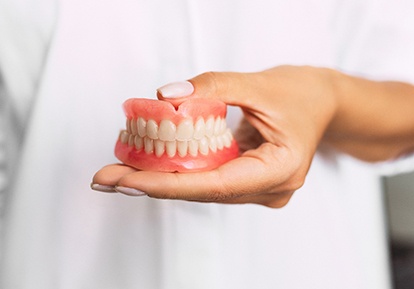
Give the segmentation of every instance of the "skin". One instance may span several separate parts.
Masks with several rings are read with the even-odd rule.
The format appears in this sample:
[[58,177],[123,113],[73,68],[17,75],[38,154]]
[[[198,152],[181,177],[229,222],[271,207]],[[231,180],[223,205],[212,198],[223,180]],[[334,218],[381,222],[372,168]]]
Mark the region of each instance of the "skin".
[[[236,203],[253,203],[275,208],[283,207],[288,203],[293,193],[303,185],[314,155],[319,146],[328,146],[365,161],[374,162],[396,158],[414,149],[414,87],[407,83],[390,81],[378,82],[347,75],[331,69],[311,67],[281,66],[255,73],[223,73],[211,72],[202,74],[190,80],[196,89],[190,97],[203,97],[219,99],[227,104],[241,107],[244,113],[244,120],[235,136],[242,151],[242,155],[212,171],[182,174],[138,171],[127,166],[119,164],[108,165],[97,172],[93,179],[93,184],[99,184],[98,190],[115,191],[131,195],[145,194],[152,198],[185,200],[203,202]],[[168,100],[176,105],[186,98],[175,98]]]

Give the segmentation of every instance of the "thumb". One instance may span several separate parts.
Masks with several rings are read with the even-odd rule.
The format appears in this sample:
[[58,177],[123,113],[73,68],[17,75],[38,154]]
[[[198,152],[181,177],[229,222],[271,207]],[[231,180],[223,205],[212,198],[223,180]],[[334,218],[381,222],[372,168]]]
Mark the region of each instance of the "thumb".
[[191,97],[207,98],[220,100],[229,105],[244,107],[249,107],[249,103],[251,100],[251,90],[252,77],[249,77],[254,74],[228,72],[206,72],[195,77],[187,81],[176,82],[165,85],[157,89],[157,98],[171,102],[176,107],[185,100]]

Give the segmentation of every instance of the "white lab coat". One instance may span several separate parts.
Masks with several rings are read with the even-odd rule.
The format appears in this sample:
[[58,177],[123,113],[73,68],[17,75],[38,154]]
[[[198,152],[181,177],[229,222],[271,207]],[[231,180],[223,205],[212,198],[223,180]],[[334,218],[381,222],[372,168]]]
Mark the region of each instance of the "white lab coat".
[[[390,288],[385,218],[380,181],[375,167],[331,151],[319,152],[315,157],[304,187],[297,191],[287,207],[277,210],[255,205],[224,205],[155,200],[146,197],[134,198],[122,195],[98,193],[89,189],[90,177],[103,165],[116,161],[113,150],[118,131],[124,127],[125,118],[121,109],[122,102],[129,97],[154,97],[156,88],[168,82],[186,79],[208,70],[256,71],[280,64],[302,64],[333,67],[375,78],[391,78],[414,81],[414,37],[413,4],[407,1],[235,0],[190,1],[186,0],[162,1],[127,0],[111,1],[88,0],[3,0],[0,4],[0,68],[2,79],[1,104],[1,186],[3,195],[1,288],[8,289],[205,289],[267,289],[272,288],[343,289]],[[233,127],[240,114],[235,107],[229,112]]]

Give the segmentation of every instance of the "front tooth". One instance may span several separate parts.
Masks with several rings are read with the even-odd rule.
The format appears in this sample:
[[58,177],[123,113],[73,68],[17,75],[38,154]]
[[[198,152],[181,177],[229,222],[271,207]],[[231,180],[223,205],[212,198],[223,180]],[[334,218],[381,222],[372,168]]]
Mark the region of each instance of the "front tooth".
[[208,155],[209,151],[209,143],[207,138],[205,137],[203,137],[199,142],[199,150],[202,155]]
[[188,150],[191,156],[196,157],[198,153],[198,141],[194,139],[188,142]]
[[172,122],[169,120],[162,120],[160,123],[159,129],[158,132],[158,138],[163,141],[174,141],[175,139],[176,129],[176,125]]
[[205,130],[205,134],[207,137],[211,137],[213,135],[214,131],[214,119],[213,117],[209,117],[207,121],[206,122]]
[[131,119],[131,123],[130,128],[131,126],[131,131],[133,135],[137,135],[138,133],[137,120],[135,119]]
[[121,143],[125,144],[128,143],[129,139],[129,133],[128,135],[127,131],[124,130],[120,132],[120,134],[119,138],[121,142]]
[[146,126],[147,124],[145,120],[141,117],[139,117],[137,123],[138,121],[138,133],[140,137],[145,137],[146,135]]
[[209,147],[211,151],[215,153],[217,150],[217,144],[216,137],[213,137],[209,139]]
[[175,141],[167,141],[165,144],[166,148],[166,152],[169,158],[170,157],[174,157],[176,153],[177,149],[177,142]]
[[215,136],[219,135],[221,127],[221,117],[217,117],[214,123],[214,135],[217,135]]
[[134,144],[135,142],[135,147],[137,150],[141,150],[144,146],[144,139],[142,138],[138,135],[135,136]]
[[179,156],[184,157],[187,155],[188,142],[186,141],[177,141],[177,149]]
[[148,121],[147,124],[146,131],[147,129],[147,136],[152,139],[158,139],[158,127],[157,123],[153,120],[152,119]]
[[189,140],[193,138],[194,128],[193,124],[191,119],[185,119],[185,120],[181,122],[177,128],[176,135],[176,140],[180,141]]
[[158,157],[162,156],[164,154],[165,150],[165,142],[160,140],[154,140],[155,155]]
[[154,140],[148,137],[145,137],[144,140],[144,147],[145,153],[149,154],[153,153],[154,149]]
[[199,118],[196,123],[194,127],[194,134],[193,138],[199,140],[203,138],[205,134],[205,122],[203,118]]

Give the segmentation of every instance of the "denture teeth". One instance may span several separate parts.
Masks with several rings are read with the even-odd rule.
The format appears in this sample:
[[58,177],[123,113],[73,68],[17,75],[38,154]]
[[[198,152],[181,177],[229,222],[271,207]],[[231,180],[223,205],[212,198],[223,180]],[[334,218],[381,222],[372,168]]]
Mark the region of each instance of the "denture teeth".
[[224,134],[223,136],[222,134],[223,145],[228,148],[229,147],[231,146],[231,141],[230,137],[226,134]]
[[134,146],[135,144],[135,142],[134,135],[130,134],[128,140],[128,146]]
[[217,150],[217,144],[216,137],[213,137],[209,139],[209,147],[211,151],[215,153]]
[[175,141],[167,141],[165,144],[166,148],[166,152],[169,158],[170,157],[174,157],[176,155],[177,149],[177,142]]
[[186,140],[184,141],[177,141],[177,149],[179,156],[183,157],[187,155],[188,143]]
[[224,146],[224,144],[222,136],[217,136],[216,139],[217,144],[217,148],[218,150],[222,150]]
[[153,153],[154,149],[154,140],[148,137],[145,137],[144,140],[144,147],[145,153],[149,154]]
[[137,135],[138,133],[138,127],[137,120],[135,119],[131,119],[130,128],[131,128],[131,132],[133,135]]
[[127,119],[126,122],[126,128],[128,129],[126,129],[128,133],[132,133],[131,126],[131,121],[133,120]]
[[199,150],[202,155],[208,155],[209,149],[209,143],[207,138],[205,137],[203,137],[199,142]]
[[158,125],[155,121],[151,119],[152,120],[148,120],[146,130],[147,131],[146,133],[148,137],[154,140],[154,139],[158,139]]
[[194,125],[192,119],[186,118],[178,125],[174,124],[171,120],[162,120],[159,124],[154,120],[151,119],[147,121],[141,117],[127,120],[126,125],[127,129],[120,132],[119,138],[120,142],[138,150],[144,149],[145,153],[150,154],[154,154],[159,157],[166,153],[168,157],[173,157],[177,155],[184,157],[188,154],[194,157],[199,154],[208,155],[210,151],[215,152],[222,149],[231,147],[233,137],[230,129],[226,127],[226,122],[224,118],[210,116],[206,121],[200,116]]
[[217,135],[215,136],[219,135],[221,127],[221,117],[217,117],[214,123],[214,127],[213,131],[214,135]]
[[159,129],[158,132],[158,137],[160,140],[167,141],[173,141],[175,140],[176,130],[176,125],[172,122],[169,120],[162,120],[160,123]]
[[213,117],[209,117],[205,124],[205,135],[208,137],[212,137],[214,133],[214,119]]
[[194,127],[191,119],[186,119],[180,123],[177,128],[176,135],[176,140],[181,141],[187,140],[191,140],[193,137],[194,131]]
[[147,125],[145,120],[141,117],[139,117],[137,122],[138,124],[138,133],[140,137],[145,137],[146,135],[146,125]]
[[196,157],[198,154],[199,142],[197,140],[193,139],[188,142],[188,152],[189,152],[191,156]]
[[199,140],[203,138],[205,134],[205,122],[203,118],[199,118],[196,123],[194,127],[194,133],[193,138],[197,140]]
[[127,131],[121,131],[120,134],[119,138],[120,138],[121,143],[125,144],[128,143],[129,137],[129,133],[128,135]]
[[222,135],[225,133],[227,128],[226,119],[222,119],[221,124],[220,130],[219,134]]
[[154,140],[155,155],[158,157],[162,156],[164,154],[165,150],[165,142],[160,140]]
[[144,146],[144,142],[143,138],[142,138],[138,135],[136,135],[135,138],[134,142],[135,146],[135,147],[137,150],[141,150]]

